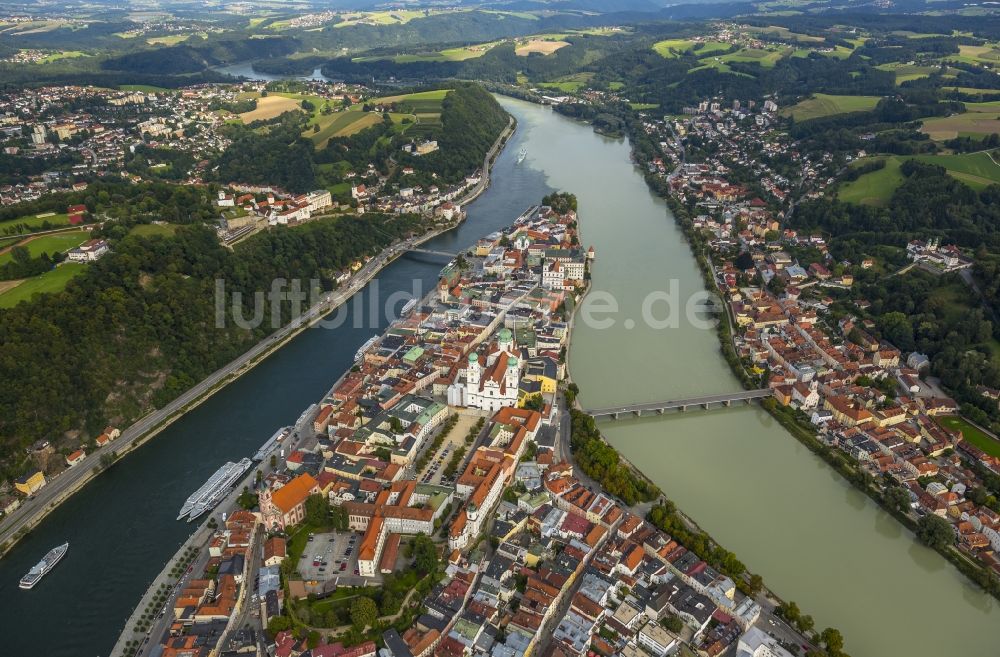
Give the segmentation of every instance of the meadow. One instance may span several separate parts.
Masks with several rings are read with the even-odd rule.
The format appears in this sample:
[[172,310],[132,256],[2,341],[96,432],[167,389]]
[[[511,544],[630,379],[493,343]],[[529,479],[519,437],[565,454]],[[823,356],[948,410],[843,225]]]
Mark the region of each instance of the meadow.
[[822,94],[816,94],[793,106],[782,110],[782,114],[786,116],[790,115],[797,121],[802,121],[845,113],[872,110],[881,98],[874,96],[842,96]]
[[52,270],[21,282],[15,286],[0,292],[0,308],[10,308],[23,301],[29,300],[35,294],[61,291],[72,278],[82,273],[86,265],[79,263],[63,263]]

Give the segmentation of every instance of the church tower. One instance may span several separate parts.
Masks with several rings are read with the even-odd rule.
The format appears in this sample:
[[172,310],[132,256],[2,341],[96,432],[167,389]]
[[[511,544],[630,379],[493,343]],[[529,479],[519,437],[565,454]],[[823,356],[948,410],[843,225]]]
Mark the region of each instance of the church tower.
[[514,346],[513,333],[508,327],[502,327],[497,334],[497,343],[499,351],[508,353],[509,354],[513,354]]
[[466,371],[466,380],[468,385],[469,391],[478,390],[480,384],[481,370],[478,354],[473,351],[468,355],[468,363]]
[[505,375],[506,378],[505,385],[509,395],[511,391],[515,391],[515,396],[519,385],[519,361],[517,357],[513,355],[509,355],[507,363],[507,367]]

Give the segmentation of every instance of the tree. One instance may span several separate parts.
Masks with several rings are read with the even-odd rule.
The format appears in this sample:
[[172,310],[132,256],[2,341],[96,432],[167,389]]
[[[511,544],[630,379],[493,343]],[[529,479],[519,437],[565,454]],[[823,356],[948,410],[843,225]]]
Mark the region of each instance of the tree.
[[936,549],[942,549],[953,545],[955,540],[955,535],[951,525],[948,521],[934,514],[930,514],[921,517],[917,524],[916,534],[919,540],[929,547]]
[[257,495],[246,486],[245,485],[238,499],[238,503],[243,509],[250,510],[257,506],[258,502]]
[[749,587],[751,591],[755,594],[760,592],[763,588],[764,584],[763,579],[759,574],[751,574],[749,580]]
[[291,625],[291,620],[286,616],[275,616],[268,621],[267,629],[269,634],[273,636],[278,633],[290,629]]
[[778,612],[788,621],[793,623],[797,621],[800,616],[800,610],[795,602],[790,601],[783,604],[778,608]]
[[678,617],[674,615],[667,615],[662,619],[661,624],[668,630],[675,633],[681,632],[683,628],[683,621]]
[[839,630],[829,627],[821,631],[820,638],[829,653],[834,654],[839,654],[843,648],[843,638]]
[[330,523],[331,515],[329,502],[322,494],[313,494],[308,497],[305,502],[305,521],[312,526],[321,527],[327,527]]
[[742,251],[737,257],[734,262],[734,266],[738,269],[742,271],[754,268],[754,261],[751,254],[747,251]]
[[885,503],[891,510],[900,511],[905,511],[909,509],[910,505],[910,496],[908,490],[900,486],[891,486],[885,493]]
[[378,611],[376,603],[371,598],[364,596],[360,596],[353,601],[351,605],[350,614],[352,623],[356,628],[363,629],[374,625],[378,617]]
[[433,572],[437,569],[439,562],[437,547],[428,536],[421,534],[415,537],[411,544],[411,551],[414,561],[414,565],[419,572],[426,574]]

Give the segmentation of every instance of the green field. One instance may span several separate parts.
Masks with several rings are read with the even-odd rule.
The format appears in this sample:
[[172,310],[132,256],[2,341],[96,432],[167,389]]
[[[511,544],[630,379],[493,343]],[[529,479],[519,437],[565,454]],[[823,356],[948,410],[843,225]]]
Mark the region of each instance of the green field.
[[[79,230],[81,231],[72,231],[39,237],[28,241],[24,244],[32,257],[37,257],[44,253],[51,255],[58,252],[63,252],[80,245],[89,238],[89,231]],[[9,251],[0,255],[0,265],[10,262],[12,257]]]
[[56,213],[48,216],[41,216],[37,215],[20,217],[2,222],[0,222],[0,235],[6,230],[19,225],[24,225],[30,230],[41,229],[47,224],[52,227],[57,227],[68,226],[69,222],[67,214],[63,213]]
[[140,224],[133,227],[128,234],[145,237],[159,235],[168,236],[172,236],[178,230],[179,226],[172,224]]
[[949,174],[975,189],[980,190],[992,184],[1000,183],[1000,167],[994,159],[990,152],[982,151],[972,153],[949,155],[927,155],[917,156],[912,158],[947,168]]
[[588,84],[592,78],[592,73],[578,73],[568,76],[564,76],[551,81],[539,83],[539,87],[558,90],[567,93],[575,93]]
[[351,108],[345,111],[318,117],[314,124],[321,127],[317,133],[311,126],[305,133],[313,142],[318,150],[323,148],[331,138],[338,136],[349,136],[382,121],[382,115],[374,112],[364,112],[359,108]]
[[719,56],[717,59],[722,62],[729,63],[737,62],[752,63],[758,63],[764,68],[773,68],[782,57],[791,52],[791,48],[786,47],[771,49],[742,49],[735,52]]
[[816,94],[811,97],[802,101],[791,107],[782,110],[782,114],[786,116],[790,115],[797,121],[802,121],[845,113],[872,110],[881,98],[874,96],[840,96],[824,94]]
[[440,89],[401,95],[383,97],[371,101],[377,104],[387,104],[403,102],[428,101],[436,101],[439,108],[440,102],[452,89]]
[[[670,39],[658,42],[653,45],[653,49],[664,58],[674,58],[692,51],[698,42],[693,40],[681,39]],[[703,46],[696,51],[697,56],[708,55],[715,52],[725,51],[730,48],[730,44],[716,41],[705,41]]]
[[963,418],[959,416],[944,416],[935,418],[938,423],[947,428],[961,431],[964,439],[970,443],[981,449],[988,454],[995,457],[1000,457],[1000,441],[974,426]]
[[86,57],[90,56],[81,51],[60,51],[49,55],[38,61],[43,64],[65,59],[69,59],[82,57]]
[[890,63],[876,66],[879,70],[889,71],[895,73],[895,81],[897,85],[901,84],[908,81],[927,77],[932,73],[938,70],[938,67],[932,66],[925,66],[897,63]]
[[169,93],[175,90],[173,90],[166,88],[149,85],[137,84],[129,84],[125,85],[119,85],[119,89],[123,90],[143,92],[144,93]]
[[920,130],[935,140],[945,140],[966,136],[976,138],[1000,132],[1000,109],[989,111],[985,108],[997,105],[997,103],[975,103],[978,107],[977,110],[945,117],[937,117],[923,120]]
[[0,308],[10,308],[25,300],[29,300],[34,294],[54,292],[62,290],[70,279],[81,273],[86,265],[79,263],[65,263],[52,270],[40,275],[26,280],[17,286],[0,294]]
[[[901,160],[896,157],[885,158],[886,166],[880,170],[865,174],[853,181],[846,183],[837,190],[837,198],[845,202],[879,206],[883,205],[888,202],[896,188],[903,182],[904,178],[900,170]],[[861,164],[860,159],[855,165]],[[871,160],[866,158],[866,162]]]

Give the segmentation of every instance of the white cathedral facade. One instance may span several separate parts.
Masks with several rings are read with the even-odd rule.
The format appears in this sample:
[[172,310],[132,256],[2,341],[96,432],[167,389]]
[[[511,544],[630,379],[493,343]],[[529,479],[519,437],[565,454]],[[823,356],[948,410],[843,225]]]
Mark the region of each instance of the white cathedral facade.
[[513,407],[517,405],[519,393],[520,359],[514,350],[513,333],[506,327],[498,331],[496,343],[483,364],[478,353],[473,352],[469,354],[466,366],[454,383],[449,386],[447,393],[449,405],[474,408],[494,412],[504,407]]

